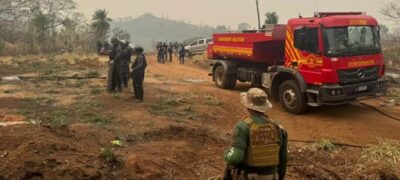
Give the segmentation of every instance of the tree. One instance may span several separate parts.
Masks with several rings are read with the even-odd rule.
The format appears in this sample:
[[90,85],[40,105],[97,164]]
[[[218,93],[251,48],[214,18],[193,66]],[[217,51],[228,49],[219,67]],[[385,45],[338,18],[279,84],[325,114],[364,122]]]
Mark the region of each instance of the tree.
[[94,29],[95,33],[95,37],[97,41],[104,42],[106,41],[108,33],[109,33],[110,25],[110,21],[111,23],[112,19],[108,17],[108,11],[104,9],[102,10],[98,9],[100,10],[95,11],[95,12],[92,18],[93,22],[92,21],[92,26]]
[[266,16],[265,24],[277,24],[279,19],[278,14],[277,16],[276,12],[268,12],[264,15]]
[[385,16],[390,18],[391,19],[396,21],[400,21],[400,1],[398,0],[394,1],[392,1],[388,3],[384,4],[384,6],[380,9],[380,13]]
[[383,24],[379,24],[380,32],[381,30],[381,35],[388,35],[389,33],[389,28],[385,25]]
[[12,21],[17,19],[27,14],[28,13],[33,1],[31,0],[1,0],[0,3],[0,20],[3,21],[7,20]]
[[33,0],[0,0],[0,39],[7,42],[11,43],[15,43],[21,36],[20,32],[22,29],[23,24],[24,26],[24,22],[20,22],[25,18],[28,17],[30,12],[30,7],[31,9]]
[[243,31],[251,29],[251,25],[247,23],[240,23],[238,26],[238,30],[241,31]]
[[382,24],[379,24],[381,36],[385,38],[386,37],[389,35],[389,29],[386,25]]
[[219,25],[217,26],[215,31],[218,32],[224,32],[228,31],[228,28],[226,26],[222,25]]
[[123,30],[119,28],[115,28],[112,30],[113,36],[114,37],[118,38],[122,40],[128,40],[129,42],[130,38],[130,34],[125,30]]
[[40,52],[52,51],[56,48],[54,44],[55,42],[55,37],[57,37],[57,27],[63,25],[64,20],[71,14],[72,10],[76,9],[76,3],[72,0],[62,0],[64,1],[56,0],[33,0],[33,5],[31,8],[32,15],[33,17],[31,22],[37,35],[37,40],[40,46]]

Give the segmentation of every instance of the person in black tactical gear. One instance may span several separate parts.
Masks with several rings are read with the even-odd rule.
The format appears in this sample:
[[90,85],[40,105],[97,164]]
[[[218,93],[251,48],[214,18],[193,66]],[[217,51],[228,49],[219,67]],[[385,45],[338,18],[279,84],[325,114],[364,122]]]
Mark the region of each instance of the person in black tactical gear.
[[180,47],[177,41],[175,41],[174,45],[173,43],[174,49],[174,55],[177,56],[178,54],[179,47]]
[[133,80],[134,93],[135,97],[138,101],[139,102],[143,102],[144,98],[144,94],[143,83],[145,75],[145,70],[147,66],[146,58],[142,51],[144,51],[142,47],[136,47],[135,49],[136,59],[131,68],[131,76]]
[[122,67],[121,50],[120,41],[116,38],[112,38],[111,42],[113,46],[111,51],[109,55],[110,62],[109,77],[109,81],[107,86],[107,90],[110,92],[114,92],[117,88],[117,91],[121,92],[122,90]]
[[173,45],[171,41],[168,47],[169,59],[170,62],[172,62],[173,47]]
[[164,51],[163,49],[164,54],[164,58],[163,56],[165,62],[166,61],[168,60],[168,46],[166,42],[163,43],[163,47]]
[[129,46],[129,41],[123,40],[121,42],[121,49],[122,67],[122,81],[125,88],[128,88],[129,75],[130,67],[129,67],[131,60],[132,50]]
[[161,63],[161,57],[162,51],[161,53],[162,43],[160,42],[158,42],[156,47],[157,53],[157,62],[160,63]]
[[185,56],[185,49],[183,44],[181,44],[179,50],[179,56],[180,64],[184,64],[185,62],[185,58],[184,60]]
[[158,51],[158,57],[159,63],[163,63],[162,64],[166,61],[164,61],[164,46],[160,41],[160,45]]

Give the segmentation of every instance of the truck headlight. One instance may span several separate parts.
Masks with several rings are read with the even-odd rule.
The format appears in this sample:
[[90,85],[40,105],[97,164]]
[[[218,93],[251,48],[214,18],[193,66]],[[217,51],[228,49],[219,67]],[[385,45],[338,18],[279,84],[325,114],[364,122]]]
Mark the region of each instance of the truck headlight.
[[343,90],[341,89],[332,89],[328,91],[329,95],[334,96],[339,96],[344,94]]

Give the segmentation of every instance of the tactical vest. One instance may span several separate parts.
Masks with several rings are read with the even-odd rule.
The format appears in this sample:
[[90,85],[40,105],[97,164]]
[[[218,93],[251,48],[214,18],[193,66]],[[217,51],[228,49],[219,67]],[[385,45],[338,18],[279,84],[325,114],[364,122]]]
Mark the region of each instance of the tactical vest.
[[249,127],[249,141],[245,161],[248,166],[255,167],[268,167],[277,166],[279,163],[280,139],[279,132],[279,128],[276,124],[268,122],[264,124],[258,124],[253,121],[250,117],[243,120]]

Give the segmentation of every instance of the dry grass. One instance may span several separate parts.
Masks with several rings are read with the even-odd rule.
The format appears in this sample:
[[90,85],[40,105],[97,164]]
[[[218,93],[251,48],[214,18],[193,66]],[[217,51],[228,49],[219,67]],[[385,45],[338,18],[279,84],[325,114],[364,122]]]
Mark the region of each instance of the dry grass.
[[400,103],[400,88],[388,88],[387,93],[387,97],[388,97],[395,100],[397,102],[395,103]]
[[97,55],[93,54],[88,54],[84,55],[65,53],[64,54],[54,55],[38,55],[16,56],[0,56],[0,74],[5,76],[18,74],[29,73],[40,73],[44,75],[47,75],[71,69],[71,66],[85,64],[89,67],[96,67],[103,66],[103,63],[100,62]]
[[367,164],[368,165],[373,166],[377,164],[381,164],[385,165],[386,170],[390,170],[398,174],[400,173],[400,145],[399,141],[391,140],[381,139],[378,145],[369,145],[367,148],[363,149],[361,157],[361,161]]
[[383,42],[383,50],[382,52],[384,56],[385,62],[387,66],[386,67],[390,69],[395,69],[400,70],[400,46],[398,46],[398,42],[392,43],[387,42]]
[[216,97],[212,95],[208,94],[205,96],[206,103],[205,101],[206,105],[213,106],[220,106],[224,104]]
[[210,66],[210,59],[209,61],[206,54],[202,54],[204,55],[197,55],[193,56],[191,60],[193,64],[194,64],[198,66],[203,69],[208,69]]

